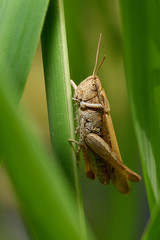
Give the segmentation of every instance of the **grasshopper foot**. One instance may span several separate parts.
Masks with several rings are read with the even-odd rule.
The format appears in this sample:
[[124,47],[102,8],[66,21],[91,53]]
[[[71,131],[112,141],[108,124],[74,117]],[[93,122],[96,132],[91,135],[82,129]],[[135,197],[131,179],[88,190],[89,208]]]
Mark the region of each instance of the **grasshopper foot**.
[[78,145],[77,154],[77,164],[79,164],[80,160],[80,156],[79,156],[81,149],[80,143],[77,141],[73,139],[69,139],[68,141],[72,143],[74,143]]
[[72,143],[72,142],[78,145],[79,145],[79,142],[73,139],[68,139],[68,141]]

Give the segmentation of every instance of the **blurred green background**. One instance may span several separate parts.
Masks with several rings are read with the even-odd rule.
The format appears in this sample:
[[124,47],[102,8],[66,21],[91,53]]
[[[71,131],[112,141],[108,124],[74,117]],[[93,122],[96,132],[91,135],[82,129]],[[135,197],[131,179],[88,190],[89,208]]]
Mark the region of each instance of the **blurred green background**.
[[[119,2],[118,0],[98,1],[75,1],[69,0],[64,2],[67,36],[71,79],[72,79],[78,84],[92,73],[94,65],[98,40],[100,32],[102,32],[102,39],[99,57],[99,62],[106,54],[106,59],[98,74],[108,97],[111,107],[111,113],[123,161],[130,168],[141,175],[142,179],[141,183],[131,184],[132,191],[128,195],[124,196],[115,190],[112,184],[105,186],[101,185],[97,180],[93,181],[89,180],[85,177],[83,160],[81,161],[79,169],[80,173],[85,212],[86,216],[97,239],[101,240],[110,239],[140,239],[149,218],[149,212],[144,183],[137,144],[133,127],[131,116],[126,84],[123,59],[122,32]],[[35,121],[42,137],[49,152],[51,151],[46,101],[41,48],[39,43],[19,107],[26,105]],[[30,239],[22,218],[18,211],[18,204],[5,168],[5,161],[0,169],[0,240]]]

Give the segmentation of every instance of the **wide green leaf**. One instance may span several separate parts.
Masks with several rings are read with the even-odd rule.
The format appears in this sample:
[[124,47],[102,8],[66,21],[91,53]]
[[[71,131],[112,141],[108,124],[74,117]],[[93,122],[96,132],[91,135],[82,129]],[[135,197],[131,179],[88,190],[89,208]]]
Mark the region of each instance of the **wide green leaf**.
[[[48,1],[30,1],[1,1],[0,5],[1,11],[0,19],[1,21],[0,36],[0,66],[1,86],[0,91],[1,113],[3,117],[0,122],[1,134],[1,145],[0,152],[1,156],[5,151],[6,159],[6,165],[12,181],[17,191],[18,196],[27,221],[30,226],[35,237],[39,239],[62,239],[66,238],[73,239],[85,239],[84,232],[79,231],[79,219],[77,213],[77,208],[75,199],[71,189],[69,188],[66,180],[56,164],[53,165],[43,149],[43,145],[39,144],[29,129],[24,123],[24,118],[27,118],[25,113],[17,117],[15,106],[22,93],[29,70],[39,39],[48,4]],[[52,161],[58,162],[56,155]],[[79,212],[81,212],[81,206],[79,203]],[[7,96],[5,94],[7,88]],[[72,157],[73,160],[73,152]]]
[[125,0],[121,0],[122,23],[123,27],[124,44],[125,60],[126,74],[134,123],[140,150],[145,182],[147,193],[151,214],[151,220],[145,233],[143,239],[159,239],[159,231],[158,226],[160,223],[159,204],[160,206],[160,176],[159,163],[160,155],[159,150],[160,128],[160,24],[159,26],[160,18],[160,8],[159,1],[138,1],[136,0],[131,2]]
[[[26,0],[16,0],[12,1],[8,0],[2,0],[0,3],[0,20],[1,24],[0,31],[0,76],[4,75],[3,74],[4,69],[12,78],[6,78],[5,81],[8,81],[7,89],[12,87],[16,93],[16,100],[18,101],[22,94],[28,74],[32,61],[39,39],[41,31],[49,0],[41,1],[36,0],[34,1],[30,0],[24,1]],[[3,79],[1,76],[0,80],[1,82]],[[0,161],[2,161],[2,157],[0,157]]]
[[1,25],[0,30],[0,71],[3,71],[4,67],[6,70],[13,77],[10,79],[6,79],[11,87],[15,86],[16,96],[17,100],[19,100],[23,90],[32,61],[38,43],[46,12],[49,0],[26,0],[28,1],[22,0],[21,1],[17,0],[12,1],[10,0],[2,0],[0,3],[0,21]]
[[155,204],[159,204],[160,180],[159,162],[160,156],[159,148],[160,130],[160,52],[160,25],[156,23],[160,22],[160,8],[159,1],[144,1],[146,0],[139,1],[137,0],[133,1],[121,0],[121,6],[123,30],[125,58],[126,74],[133,118],[140,150],[145,181],[151,213]]
[[[24,214],[26,221],[30,228],[34,239],[79,239],[85,239],[85,237],[79,228],[79,221],[76,202],[73,196],[73,190],[70,189],[68,181],[63,175],[56,163],[57,161],[55,156],[52,160],[45,151],[42,145],[30,128],[28,122],[28,118],[25,112],[17,114],[15,99],[10,91],[6,92],[6,85],[4,88],[0,83],[0,97],[1,107],[0,130],[1,134],[0,143],[0,152],[5,152],[5,163],[20,202],[21,208]],[[9,76],[3,75],[4,80]]]
[[149,222],[147,227],[146,230],[143,235],[142,240],[148,240],[152,239],[154,240],[158,240],[160,236],[160,226],[159,228],[160,220],[160,211],[159,207],[156,206],[154,210],[152,212],[152,218]]

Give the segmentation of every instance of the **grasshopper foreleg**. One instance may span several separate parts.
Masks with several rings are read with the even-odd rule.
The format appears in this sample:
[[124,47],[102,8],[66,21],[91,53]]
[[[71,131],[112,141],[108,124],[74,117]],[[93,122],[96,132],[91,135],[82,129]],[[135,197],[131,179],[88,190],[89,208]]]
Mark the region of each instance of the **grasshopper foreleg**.
[[89,103],[82,101],[80,103],[80,107],[83,108],[92,108],[99,109],[103,109],[103,106],[100,104],[93,103]]
[[74,90],[78,89],[77,88],[77,86],[73,80],[70,80],[70,82]]

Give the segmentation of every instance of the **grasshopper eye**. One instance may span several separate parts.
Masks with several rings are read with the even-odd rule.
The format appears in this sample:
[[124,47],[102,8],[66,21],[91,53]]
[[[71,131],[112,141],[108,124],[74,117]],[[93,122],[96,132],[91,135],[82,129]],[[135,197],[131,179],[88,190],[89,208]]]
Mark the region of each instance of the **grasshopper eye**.
[[92,84],[91,90],[93,91],[97,91],[96,85],[94,84]]

